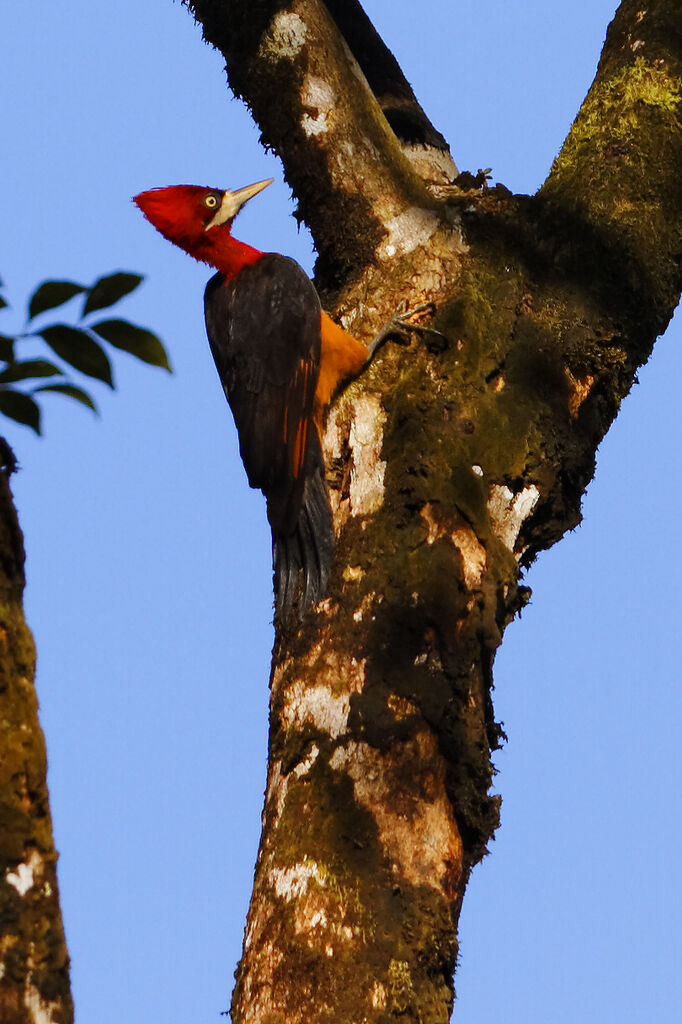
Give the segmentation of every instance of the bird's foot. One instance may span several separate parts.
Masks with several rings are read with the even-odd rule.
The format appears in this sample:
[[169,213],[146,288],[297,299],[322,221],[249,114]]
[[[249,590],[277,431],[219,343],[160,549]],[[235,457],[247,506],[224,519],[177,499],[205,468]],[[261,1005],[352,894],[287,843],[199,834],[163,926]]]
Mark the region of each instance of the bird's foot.
[[435,312],[435,305],[429,301],[408,309],[408,303],[403,300],[389,320],[380,329],[371,341],[368,347],[369,351],[368,361],[372,359],[378,350],[388,338],[393,338],[401,344],[408,345],[411,333],[419,333],[439,339],[438,345],[433,347],[441,350],[448,346],[448,339],[439,332],[432,328],[421,324],[412,322],[411,318],[417,314],[428,312],[432,314]]

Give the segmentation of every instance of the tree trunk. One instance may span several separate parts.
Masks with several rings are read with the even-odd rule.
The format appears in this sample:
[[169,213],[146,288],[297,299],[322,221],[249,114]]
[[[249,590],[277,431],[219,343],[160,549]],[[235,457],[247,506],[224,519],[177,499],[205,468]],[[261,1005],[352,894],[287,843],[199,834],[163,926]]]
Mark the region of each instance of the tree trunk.
[[4,441],[0,441],[3,464],[0,470],[0,728],[0,888],[0,1021],[4,1024],[68,1024],[73,1021],[67,955],[60,912],[56,872],[57,855],[54,848],[46,782],[46,759],[43,735],[38,720],[38,705],[34,687],[35,653],[32,637],[23,615],[24,563],[23,541],[9,487],[9,476],[14,466],[13,455]]
[[[467,879],[498,824],[498,801],[488,793],[493,772],[490,756],[502,737],[491,702],[493,660],[505,627],[528,599],[521,570],[580,520],[580,499],[593,474],[596,449],[679,300],[682,245],[680,83],[682,79],[682,12],[676,0],[621,4],[607,37],[597,76],[546,183],[536,197],[516,196],[469,173],[443,184],[444,141],[428,120],[357,4],[319,3],[188,0],[207,40],[224,53],[230,85],[249,105],[268,145],[278,151],[318,250],[317,283],[325,305],[352,333],[367,338],[400,301],[433,303],[436,334],[418,334],[407,348],[389,343],[365,374],[340,396],[330,411],[324,443],[337,535],[336,559],[327,598],[298,630],[276,636],[273,658],[268,784],[255,883],[232,1008],[237,1024],[408,1020],[428,1024],[448,1021],[453,1002],[458,916]],[[413,113],[410,130],[392,112],[387,77]]]

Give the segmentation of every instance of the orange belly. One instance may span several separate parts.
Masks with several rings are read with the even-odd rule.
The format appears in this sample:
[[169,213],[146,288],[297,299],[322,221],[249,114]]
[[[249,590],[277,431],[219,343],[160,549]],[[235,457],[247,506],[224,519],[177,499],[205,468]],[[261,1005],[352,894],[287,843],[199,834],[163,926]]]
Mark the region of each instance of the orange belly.
[[323,311],[321,315],[321,345],[318,381],[315,393],[315,408],[314,417],[317,424],[321,426],[323,417],[334,393],[344,381],[356,375],[363,369],[368,357],[368,350],[366,346],[342,329]]

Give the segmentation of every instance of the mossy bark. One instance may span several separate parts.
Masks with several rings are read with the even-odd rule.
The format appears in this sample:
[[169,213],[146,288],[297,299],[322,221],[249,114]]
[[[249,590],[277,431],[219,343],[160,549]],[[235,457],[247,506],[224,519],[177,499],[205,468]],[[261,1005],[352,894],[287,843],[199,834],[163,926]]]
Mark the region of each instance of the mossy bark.
[[35,653],[32,636],[25,622],[22,604],[24,584],[24,557],[23,542],[9,486],[9,469],[13,461],[5,443],[1,441],[5,463],[0,470],[0,1021],[4,1024],[67,1024],[74,1020],[69,984],[68,961],[60,913],[56,873],[56,861],[46,783],[46,760],[43,736],[38,720],[38,705],[34,687]]
[[268,143],[278,150],[320,252],[316,278],[325,306],[358,336],[368,338],[400,301],[433,303],[436,334],[418,334],[408,347],[390,343],[330,409],[324,443],[337,535],[336,560],[327,598],[298,630],[277,633],[273,658],[268,790],[254,890],[232,1009],[235,1023],[447,1021],[452,1007],[459,910],[470,870],[482,856],[498,822],[498,801],[488,793],[493,772],[490,756],[502,737],[492,707],[492,665],[505,627],[529,597],[521,582],[523,567],[579,522],[581,497],[593,473],[596,448],[678,302],[682,278],[682,117],[682,10],[676,0],[621,4],[607,37],[597,76],[546,183],[536,197],[512,196],[502,185],[489,190],[480,176],[462,175],[447,187],[416,170],[395,138],[348,42],[321,3],[192,0],[191,7],[225,57],[231,84],[249,103]]

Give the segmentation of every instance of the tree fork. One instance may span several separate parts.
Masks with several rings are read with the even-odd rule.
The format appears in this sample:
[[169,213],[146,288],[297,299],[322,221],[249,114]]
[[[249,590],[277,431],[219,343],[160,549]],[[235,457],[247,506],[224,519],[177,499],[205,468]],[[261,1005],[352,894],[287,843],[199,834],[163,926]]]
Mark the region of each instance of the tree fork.
[[[394,1016],[434,1024],[447,1021],[452,1006],[458,913],[469,873],[498,824],[490,757],[500,738],[491,703],[492,665],[504,628],[529,597],[519,583],[524,566],[580,521],[580,499],[593,474],[596,449],[679,299],[682,249],[681,132],[682,18],[678,2],[622,3],[608,33],[597,76],[544,187],[536,197],[512,196],[506,189],[435,187],[407,164],[368,85],[339,43],[339,29],[315,0],[261,5],[253,16],[242,0],[226,5],[197,0],[189,5],[226,58],[231,83],[250,105],[267,141],[277,149],[323,258],[316,269],[323,297],[350,331],[367,338],[400,301],[434,303],[436,326],[448,343],[420,335],[407,347],[388,344],[367,372],[340,397],[330,412],[324,442],[337,534],[337,555],[328,598],[296,633],[276,636],[273,660],[268,786],[254,890],[232,1009],[234,1022],[387,1021]],[[275,82],[282,102],[271,103]]]

